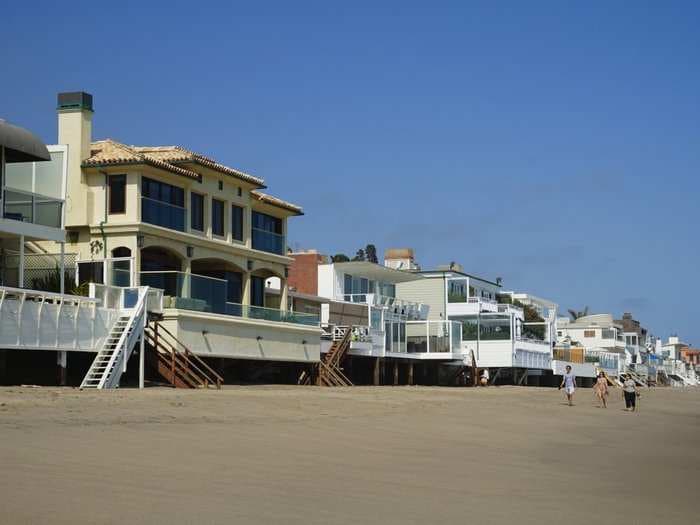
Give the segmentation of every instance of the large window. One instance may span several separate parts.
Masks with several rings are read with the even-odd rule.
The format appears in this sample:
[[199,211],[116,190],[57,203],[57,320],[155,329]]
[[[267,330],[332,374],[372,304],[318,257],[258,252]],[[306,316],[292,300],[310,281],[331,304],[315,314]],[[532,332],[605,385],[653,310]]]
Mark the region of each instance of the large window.
[[243,208],[232,204],[231,211],[231,232],[233,240],[243,241]]
[[343,290],[344,300],[350,302],[366,302],[366,294],[378,294],[384,297],[395,298],[395,286],[394,284],[377,281],[359,277],[355,277],[349,274],[344,274],[344,285]]
[[224,236],[224,203],[221,201],[216,199],[212,199],[212,231],[213,235]]
[[282,220],[278,218],[262,213],[253,211],[252,216],[252,247],[255,249],[278,254],[283,255],[285,251],[285,244],[284,237],[282,233]]
[[511,321],[510,316],[504,315],[482,315],[477,317],[476,315],[468,316],[450,316],[450,320],[462,323],[462,341],[476,341],[479,333],[478,339],[482,341],[497,340],[510,340],[511,336]]
[[467,302],[468,292],[468,279],[453,279],[448,281],[448,302],[453,303],[462,303]]
[[250,297],[250,304],[254,306],[265,306],[265,279],[261,277],[255,276],[251,276],[250,281],[251,290]]
[[122,174],[118,175],[108,175],[108,190],[109,212],[111,214],[123,214],[126,210],[126,175]]
[[584,338],[594,338],[596,335],[595,330],[584,330]]
[[511,337],[510,325],[511,321],[510,316],[500,316],[482,315],[479,320],[480,330],[480,338],[482,341],[487,340],[509,340]]
[[204,231],[204,196],[193,192],[191,194],[191,202],[190,211],[191,215],[190,224],[191,229],[202,232]]
[[615,333],[615,331],[610,329],[602,329],[602,339],[614,339],[616,338]]
[[450,316],[449,321],[456,321],[462,323],[462,341],[473,341],[477,340],[477,334],[478,324],[477,315],[471,316]]
[[142,222],[148,223],[179,231],[184,231],[185,222],[184,191],[182,188],[144,177],[142,179]]

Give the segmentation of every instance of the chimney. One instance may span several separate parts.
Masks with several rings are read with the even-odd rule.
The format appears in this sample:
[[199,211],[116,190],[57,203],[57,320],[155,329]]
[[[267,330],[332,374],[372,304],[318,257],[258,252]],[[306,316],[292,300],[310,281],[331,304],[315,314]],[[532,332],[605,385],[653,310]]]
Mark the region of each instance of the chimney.
[[[88,224],[87,216],[88,206],[84,204],[85,190],[83,186],[81,165],[82,161],[90,157],[92,133],[93,96],[85,92],[65,92],[58,94],[57,101],[58,123],[58,144],[68,145],[67,186],[66,226],[81,225]],[[71,197],[82,198],[83,202],[76,206],[70,203]]]

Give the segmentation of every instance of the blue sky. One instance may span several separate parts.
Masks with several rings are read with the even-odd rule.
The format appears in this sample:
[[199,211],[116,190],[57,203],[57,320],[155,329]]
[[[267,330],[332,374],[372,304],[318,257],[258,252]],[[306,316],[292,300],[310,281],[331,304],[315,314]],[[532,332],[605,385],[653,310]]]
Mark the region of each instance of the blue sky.
[[658,335],[677,334],[700,346],[698,211],[700,156],[700,6],[691,2],[497,2],[394,2],[229,2],[225,8],[202,1],[194,8],[186,3],[96,5],[15,4],[3,11],[0,117],[29,128],[51,143],[56,140],[55,96],[58,91],[87,90],[95,96],[94,136],[138,144],[180,144],[266,179],[271,193],[303,205],[307,215],[290,223],[290,244],[327,253],[352,252],[371,241],[379,248],[413,246],[424,268],[456,260],[468,271],[491,278],[503,277],[505,288],[528,291],[558,301],[563,308],[589,306],[594,312],[631,312]]

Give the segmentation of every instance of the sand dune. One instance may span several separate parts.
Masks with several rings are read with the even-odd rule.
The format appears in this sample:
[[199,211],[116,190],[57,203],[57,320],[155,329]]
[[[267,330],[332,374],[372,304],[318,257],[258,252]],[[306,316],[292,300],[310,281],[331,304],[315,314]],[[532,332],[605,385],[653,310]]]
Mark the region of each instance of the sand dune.
[[700,389],[660,389],[643,393],[639,414],[625,414],[617,391],[608,410],[595,408],[590,390],[580,391],[575,408],[564,405],[561,393],[551,389],[505,387],[482,389],[399,387],[336,389],[273,386],[269,387],[232,387],[222,391],[182,391],[160,389],[84,392],[68,389],[0,388],[0,514],[0,522],[8,524],[144,523],[381,524],[504,523],[697,523],[700,519],[695,494],[700,475]]

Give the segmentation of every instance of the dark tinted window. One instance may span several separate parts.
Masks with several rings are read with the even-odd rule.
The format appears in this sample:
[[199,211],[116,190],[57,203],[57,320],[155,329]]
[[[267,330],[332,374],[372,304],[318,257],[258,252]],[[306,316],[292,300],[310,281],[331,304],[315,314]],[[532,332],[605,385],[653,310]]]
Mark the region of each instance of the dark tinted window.
[[253,223],[252,228],[262,230],[278,234],[282,234],[282,223],[281,219],[259,212],[253,212],[252,217]]
[[231,226],[232,238],[236,240],[243,241],[243,208],[232,204],[231,215]]
[[185,218],[184,199],[184,189],[176,186],[150,179],[146,177],[142,177],[142,192],[141,221],[180,231],[184,231]]
[[109,193],[109,213],[112,214],[125,213],[125,201],[126,179],[126,175],[111,175],[108,177]]
[[223,236],[224,234],[224,203],[221,201],[212,198],[212,232],[214,235]]
[[195,193],[191,193],[191,229],[199,231],[204,231],[204,199],[202,195]]
[[254,306],[264,306],[265,279],[261,277],[255,276],[251,276],[251,293],[250,304]]

